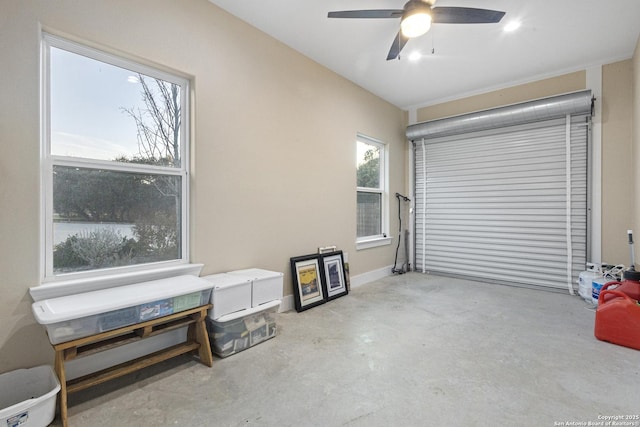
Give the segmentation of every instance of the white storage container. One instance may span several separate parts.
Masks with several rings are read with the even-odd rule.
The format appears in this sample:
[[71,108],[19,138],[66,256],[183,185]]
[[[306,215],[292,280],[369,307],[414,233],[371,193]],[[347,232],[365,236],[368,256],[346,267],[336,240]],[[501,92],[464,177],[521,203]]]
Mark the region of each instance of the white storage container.
[[239,270],[229,272],[229,274],[245,277],[252,281],[252,301],[251,306],[256,307],[274,300],[281,300],[283,297],[283,273],[254,268]]
[[281,300],[275,300],[256,308],[252,308],[227,315],[215,320],[207,318],[207,327],[213,352],[222,357],[226,357],[260,343],[268,339],[273,338],[276,334],[276,321],[275,319]]
[[591,263],[586,263],[586,271],[579,273],[578,284],[578,292],[581,297],[586,301],[590,303],[592,302],[592,281],[603,276],[603,274],[599,266],[595,264]]
[[57,377],[50,366],[45,365],[27,369],[20,369],[2,374],[0,374],[0,427],[15,427],[19,426],[30,427],[44,427],[49,425],[55,418],[56,396],[60,389],[60,384]]
[[252,281],[242,276],[240,276],[222,273],[201,277],[212,283],[213,288],[212,293],[211,300],[213,307],[209,312],[208,316],[213,319],[242,310],[251,308],[252,292]]
[[55,344],[134,324],[175,313],[210,303],[212,284],[208,281],[195,276],[187,275],[123,286],[38,301],[32,304],[32,311],[37,321],[46,327],[51,344]]
[[598,302],[600,293],[602,288],[605,284],[609,282],[614,281],[614,279],[604,276],[606,277],[597,277],[592,280],[592,288],[591,301],[594,306],[598,306]]

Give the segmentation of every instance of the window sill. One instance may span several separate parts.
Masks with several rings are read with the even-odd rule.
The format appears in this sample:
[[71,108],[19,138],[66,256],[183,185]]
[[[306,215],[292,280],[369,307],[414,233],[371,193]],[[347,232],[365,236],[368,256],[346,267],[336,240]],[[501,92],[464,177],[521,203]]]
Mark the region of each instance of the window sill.
[[122,273],[105,274],[91,277],[44,283],[39,286],[31,287],[29,291],[33,300],[36,301],[103,289],[177,276],[182,275],[192,275],[199,276],[204,264],[193,264],[189,263],[141,270]]
[[359,250],[367,249],[382,246],[391,244],[392,237],[379,237],[375,238],[356,241],[356,249]]

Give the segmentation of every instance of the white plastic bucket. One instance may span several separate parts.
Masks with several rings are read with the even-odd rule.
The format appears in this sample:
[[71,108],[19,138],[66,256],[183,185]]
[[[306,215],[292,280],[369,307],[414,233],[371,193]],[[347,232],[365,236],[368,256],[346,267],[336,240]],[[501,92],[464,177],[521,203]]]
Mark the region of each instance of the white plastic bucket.
[[32,427],[44,427],[49,425],[55,417],[55,410],[56,396],[60,389],[60,384],[57,377],[49,365],[45,365],[27,369],[21,369],[1,374],[0,379],[0,427],[15,427],[19,426]]

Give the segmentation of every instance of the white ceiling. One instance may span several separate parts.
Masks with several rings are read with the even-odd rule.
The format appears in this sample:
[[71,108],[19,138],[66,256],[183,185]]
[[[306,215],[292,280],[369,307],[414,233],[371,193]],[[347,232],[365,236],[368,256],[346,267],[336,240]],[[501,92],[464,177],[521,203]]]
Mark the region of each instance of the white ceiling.
[[[400,108],[409,109],[582,69],[626,59],[631,57],[640,33],[640,0],[438,0],[435,6],[451,6],[472,7],[505,11],[506,15],[500,24],[475,24],[467,25],[435,24],[426,35],[410,40],[402,51],[400,60],[387,61],[386,56],[399,27],[399,19],[327,19],[328,11],[364,9],[402,9],[405,0],[209,0],[215,4],[294,49]],[[517,19],[522,23],[519,29],[510,33],[503,32],[503,25]],[[424,56],[414,63],[407,57],[413,51],[420,51]]]

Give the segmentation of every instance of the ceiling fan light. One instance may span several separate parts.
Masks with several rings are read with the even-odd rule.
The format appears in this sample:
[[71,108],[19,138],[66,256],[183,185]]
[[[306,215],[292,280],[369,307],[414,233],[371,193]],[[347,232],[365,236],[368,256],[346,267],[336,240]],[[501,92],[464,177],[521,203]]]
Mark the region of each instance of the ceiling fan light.
[[407,7],[401,21],[401,30],[403,35],[408,38],[413,38],[425,34],[430,28],[432,20],[429,7],[427,6],[418,5],[413,7]]

